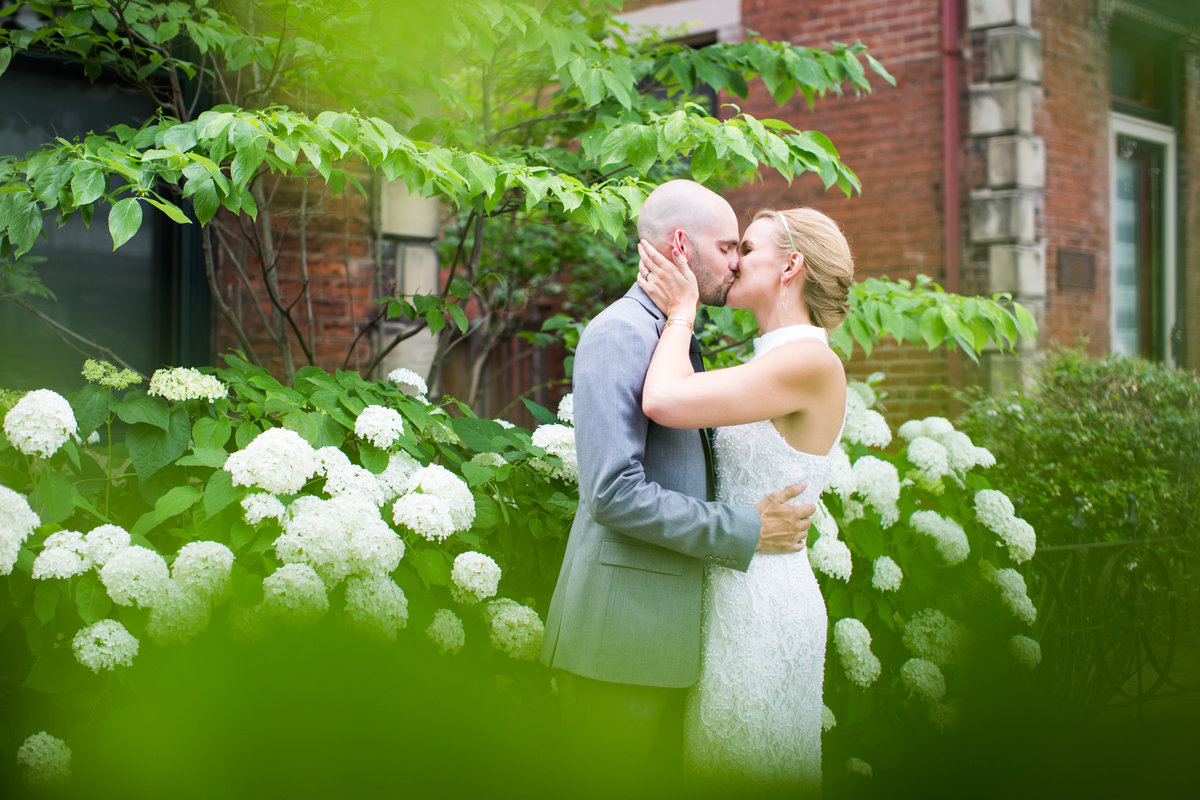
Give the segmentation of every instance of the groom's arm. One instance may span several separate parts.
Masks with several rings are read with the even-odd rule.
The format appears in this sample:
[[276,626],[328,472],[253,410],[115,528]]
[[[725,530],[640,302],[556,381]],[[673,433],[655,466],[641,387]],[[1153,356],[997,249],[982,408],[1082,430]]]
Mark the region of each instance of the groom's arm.
[[[650,422],[641,410],[641,387],[658,336],[650,315],[639,307],[633,314],[646,314],[645,320],[620,314],[604,314],[592,321],[580,342],[575,359],[574,394],[575,431],[579,468],[580,501],[586,504],[595,522],[619,533],[695,557],[745,571],[760,539],[761,524],[759,510],[706,501],[667,489],[647,479],[645,468],[645,446]],[[680,464],[681,469],[703,469],[703,464]]]

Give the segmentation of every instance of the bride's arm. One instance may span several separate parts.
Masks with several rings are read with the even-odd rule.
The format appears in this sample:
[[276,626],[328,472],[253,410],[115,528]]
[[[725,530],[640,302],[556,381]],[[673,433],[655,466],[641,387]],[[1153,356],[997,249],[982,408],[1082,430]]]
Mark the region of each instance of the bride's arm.
[[839,380],[844,372],[839,358],[826,345],[812,340],[792,342],[775,348],[760,358],[734,367],[696,373],[688,355],[692,332],[688,325],[671,323],[672,318],[693,321],[698,303],[695,278],[678,252],[673,263],[647,243],[638,244],[643,264],[637,281],[669,318],[654,354],[643,386],[642,411],[658,424],[676,428],[699,428],[741,424],[773,418],[819,405],[830,382]]

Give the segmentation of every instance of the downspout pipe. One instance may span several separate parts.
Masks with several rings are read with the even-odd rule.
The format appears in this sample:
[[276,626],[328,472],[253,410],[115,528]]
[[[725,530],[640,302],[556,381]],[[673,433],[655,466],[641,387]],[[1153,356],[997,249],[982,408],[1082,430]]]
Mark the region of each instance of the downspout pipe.
[[945,289],[953,294],[959,292],[961,285],[961,206],[960,183],[961,178],[960,157],[961,136],[960,115],[961,77],[960,70],[962,55],[960,43],[960,0],[942,0],[942,35],[943,99],[943,185],[945,216],[944,234],[945,240]]

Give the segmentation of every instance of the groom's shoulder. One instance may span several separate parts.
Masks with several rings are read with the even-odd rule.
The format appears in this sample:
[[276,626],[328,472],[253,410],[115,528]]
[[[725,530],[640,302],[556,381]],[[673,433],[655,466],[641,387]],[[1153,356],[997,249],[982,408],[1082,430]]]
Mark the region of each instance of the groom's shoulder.
[[654,314],[637,298],[631,294],[626,294],[610,304],[592,319],[585,330],[593,328],[618,327],[628,325],[644,328],[654,329],[656,318]]

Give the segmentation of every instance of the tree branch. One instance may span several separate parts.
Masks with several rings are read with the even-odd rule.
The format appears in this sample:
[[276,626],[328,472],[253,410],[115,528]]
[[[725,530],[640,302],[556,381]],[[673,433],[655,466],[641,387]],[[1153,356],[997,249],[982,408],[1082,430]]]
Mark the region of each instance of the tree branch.
[[[9,301],[21,306],[44,322],[63,342],[76,351],[86,356],[97,354],[103,355],[108,360],[123,368],[130,369],[136,372],[144,378],[145,376],[122,359],[112,350],[99,344],[76,332],[45,314],[26,298],[9,294],[0,294],[0,300]],[[91,353],[77,346],[74,342],[79,342],[91,348]]]

